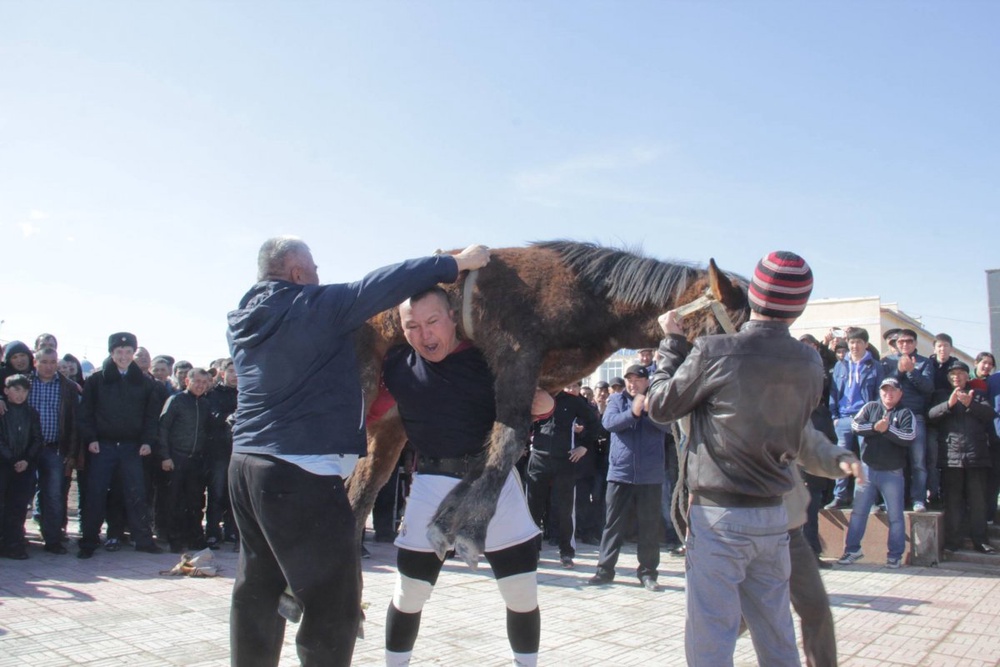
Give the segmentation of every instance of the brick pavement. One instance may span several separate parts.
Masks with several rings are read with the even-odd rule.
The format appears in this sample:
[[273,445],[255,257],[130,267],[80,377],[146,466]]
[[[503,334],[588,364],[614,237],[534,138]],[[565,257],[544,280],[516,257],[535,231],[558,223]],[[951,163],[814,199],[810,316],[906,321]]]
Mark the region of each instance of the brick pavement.
[[[159,576],[177,561],[178,556],[138,554],[127,548],[117,553],[98,552],[92,560],[78,561],[74,544],[68,557],[44,553],[35,541],[27,561],[0,560],[0,667],[82,665],[218,666],[228,664],[228,628],[229,598],[237,556],[227,549],[215,553],[223,569],[218,579],[194,579]],[[983,667],[1000,665],[1000,577],[910,566],[894,572],[864,561],[856,565],[823,572],[832,599],[842,666],[901,665]],[[634,578],[634,547],[624,552],[615,586],[591,588],[584,583],[594,570],[597,547],[581,546],[574,571],[560,569],[555,548],[546,548],[539,573],[542,620],[542,664],[580,666],[683,665],[683,560],[663,557],[660,593],[645,592]],[[455,561],[448,562],[425,612],[414,658],[414,665],[508,665],[503,606],[486,563],[476,572]],[[370,605],[365,635],[355,651],[355,665],[381,665],[384,611],[393,590],[394,548],[390,545],[370,545],[373,557],[365,562],[365,599]],[[737,646],[736,665],[756,665],[751,641],[742,638]],[[293,640],[294,626],[289,627],[281,665],[296,665]]]

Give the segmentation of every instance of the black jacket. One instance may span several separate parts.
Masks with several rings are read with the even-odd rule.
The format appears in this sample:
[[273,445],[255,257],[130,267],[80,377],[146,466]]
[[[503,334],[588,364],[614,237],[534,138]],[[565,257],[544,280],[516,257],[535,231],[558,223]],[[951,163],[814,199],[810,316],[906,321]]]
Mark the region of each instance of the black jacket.
[[882,434],[874,429],[874,425],[885,416],[886,410],[880,401],[872,401],[865,404],[852,420],[852,431],[864,438],[861,447],[861,460],[872,469],[881,471],[902,469],[906,463],[908,455],[908,448],[916,438],[914,414],[909,408],[902,407],[902,400],[889,413],[889,428]]
[[231,417],[236,410],[238,392],[236,388],[219,384],[204,396],[208,401],[209,415],[207,421],[207,455],[212,458],[226,460],[230,458],[233,445]]
[[[560,391],[555,397],[555,407],[551,417],[534,423],[532,433],[532,450],[551,455],[556,458],[567,459],[571,450],[577,446],[592,447],[591,442],[597,437],[598,425],[597,414],[583,397]],[[578,423],[584,426],[583,431],[578,434],[574,432],[574,425]]]
[[36,410],[26,403],[16,405],[8,402],[7,412],[0,419],[0,459],[6,464],[13,464],[19,461],[24,460],[31,463],[36,459],[44,444],[42,439],[40,419]]
[[210,410],[209,404],[205,396],[196,397],[188,391],[173,395],[167,399],[159,419],[159,433],[157,447],[157,455],[163,459],[172,459],[178,456],[185,457],[201,457],[206,453],[207,426]]
[[991,467],[989,433],[996,415],[985,396],[978,392],[974,392],[972,401],[968,407],[959,402],[953,407],[948,407],[948,399],[931,407],[928,418],[938,426],[941,450],[939,458],[939,467],[963,468],[968,467]]
[[158,407],[159,399],[152,379],[145,376],[135,363],[131,363],[123,377],[109,357],[104,363],[101,370],[90,376],[85,383],[80,411],[80,431],[83,447],[94,441],[122,442],[153,445],[156,441],[159,412]]

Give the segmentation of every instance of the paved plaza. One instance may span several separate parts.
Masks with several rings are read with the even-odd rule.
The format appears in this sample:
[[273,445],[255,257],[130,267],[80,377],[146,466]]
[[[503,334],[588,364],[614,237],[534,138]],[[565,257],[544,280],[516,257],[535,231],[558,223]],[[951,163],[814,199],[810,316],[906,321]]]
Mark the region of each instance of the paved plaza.
[[[237,560],[229,545],[215,553],[222,570],[218,579],[197,579],[160,576],[179,560],[175,554],[145,555],[126,548],[117,553],[97,552],[92,560],[77,560],[75,544],[67,557],[43,553],[33,533],[33,541],[27,561],[0,560],[0,666],[121,665],[227,666],[229,598]],[[882,568],[880,557],[849,567],[825,571],[823,575],[832,599],[842,665],[865,666],[901,665],[982,667],[1000,665],[1000,577],[934,568],[908,567],[895,571]],[[575,570],[561,569],[555,547],[545,549],[539,572],[542,619],[541,665],[578,666],[683,665],[684,593],[683,560],[663,555],[659,592],[647,592],[634,577],[634,544],[620,562],[615,585],[594,588],[585,584],[595,567],[597,547],[580,546]],[[485,560],[478,572],[453,559],[447,563],[424,614],[413,665],[474,665],[481,667],[509,664],[504,628],[504,608]],[[353,664],[381,665],[385,609],[393,591],[395,549],[391,545],[373,544],[371,559],[363,561],[368,619]],[[742,638],[737,646],[736,665],[756,665],[751,641]],[[281,665],[297,665],[293,640],[295,626],[289,626]]]

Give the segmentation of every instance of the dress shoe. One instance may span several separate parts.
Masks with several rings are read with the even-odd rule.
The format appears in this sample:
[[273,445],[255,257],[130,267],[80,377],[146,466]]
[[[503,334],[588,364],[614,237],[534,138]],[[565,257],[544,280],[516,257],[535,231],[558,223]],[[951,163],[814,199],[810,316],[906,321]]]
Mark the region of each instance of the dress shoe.
[[93,549],[84,548],[80,548],[77,555],[78,559],[90,559],[94,553]]
[[170,552],[174,554],[181,554],[184,550],[184,546],[181,542],[177,541],[172,541],[169,545]]
[[63,555],[68,553],[67,548],[60,543],[54,544],[46,544],[43,549],[47,552],[58,555]]
[[605,575],[598,573],[588,580],[588,585],[598,586],[611,584],[613,581],[613,577],[609,577]]
[[13,551],[9,551],[2,553],[3,557],[14,560],[25,560],[29,558],[28,554],[22,550],[15,550]]
[[141,546],[137,545],[134,551],[152,554],[159,554],[163,553],[163,549],[157,545],[153,542]]
[[833,569],[833,563],[829,561],[825,561],[818,556],[816,558],[817,566],[821,569]]

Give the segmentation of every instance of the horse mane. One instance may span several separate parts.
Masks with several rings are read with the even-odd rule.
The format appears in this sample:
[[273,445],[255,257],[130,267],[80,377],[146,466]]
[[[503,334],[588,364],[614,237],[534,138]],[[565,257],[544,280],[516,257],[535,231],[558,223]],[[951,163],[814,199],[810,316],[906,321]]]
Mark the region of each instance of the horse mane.
[[593,292],[630,306],[662,305],[670,303],[687,289],[689,282],[697,278],[701,270],[689,263],[665,262],[643,256],[636,252],[565,240],[534,242],[532,246],[554,251],[568,267],[575,271],[582,284]]

